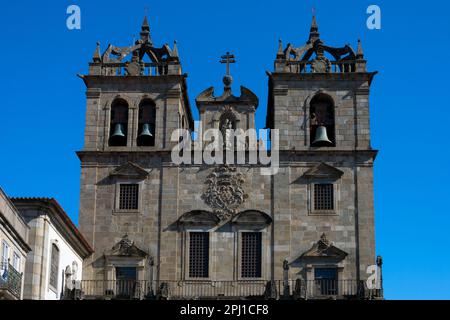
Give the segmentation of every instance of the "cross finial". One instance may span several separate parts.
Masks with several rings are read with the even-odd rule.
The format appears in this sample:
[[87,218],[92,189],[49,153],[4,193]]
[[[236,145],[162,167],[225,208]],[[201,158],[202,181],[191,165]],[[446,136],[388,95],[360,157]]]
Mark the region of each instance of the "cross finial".
[[221,56],[221,60],[219,62],[223,64],[224,62],[226,65],[226,74],[223,79],[223,81],[225,85],[225,89],[229,89],[231,85],[232,81],[232,78],[230,74],[230,64],[236,62],[234,55],[229,52],[226,52],[226,54]]
[[229,76],[230,74],[230,64],[236,62],[235,59],[234,55],[230,54],[230,52],[226,52],[226,54],[221,56],[220,64],[221,63],[226,63],[226,75]]

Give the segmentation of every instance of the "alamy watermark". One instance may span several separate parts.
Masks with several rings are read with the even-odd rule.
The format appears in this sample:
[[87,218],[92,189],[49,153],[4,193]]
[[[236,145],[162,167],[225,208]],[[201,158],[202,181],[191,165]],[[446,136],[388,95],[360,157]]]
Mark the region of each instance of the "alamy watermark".
[[379,6],[377,5],[371,5],[367,8],[366,13],[370,15],[367,20],[366,23],[368,29],[371,30],[380,30],[381,28],[381,10]]
[[[257,140],[257,131],[253,129],[244,130],[231,128],[231,122],[229,127],[221,130],[214,128],[208,129],[202,133],[202,121],[195,121],[195,127],[199,129],[193,132],[197,139],[192,140],[191,132],[185,129],[177,129],[172,132],[171,139],[172,142],[178,142],[174,147],[171,154],[172,162],[177,165],[204,164],[211,165],[215,164],[219,165],[224,164],[240,164],[259,165],[260,169],[261,175],[274,175],[278,173],[279,167],[279,131],[276,129],[266,130],[268,129],[259,129],[259,140]],[[268,149],[269,143],[269,133],[270,135],[270,153]]]
[[69,30],[80,30],[81,28],[81,10],[79,6],[77,5],[71,5],[67,7],[66,12],[69,15],[66,20],[66,25]]

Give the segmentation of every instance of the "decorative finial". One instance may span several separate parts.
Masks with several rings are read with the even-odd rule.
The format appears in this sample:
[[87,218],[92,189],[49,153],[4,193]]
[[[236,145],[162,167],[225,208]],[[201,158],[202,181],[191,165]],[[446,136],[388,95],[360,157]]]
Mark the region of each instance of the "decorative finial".
[[225,86],[225,90],[227,90],[231,88],[231,86],[233,79],[230,74],[230,64],[236,62],[234,55],[230,54],[230,52],[226,52],[226,54],[221,56],[221,60],[218,62],[223,63],[227,64],[226,65],[226,74],[223,78],[223,82]]
[[100,42],[97,41],[96,45],[96,49],[93,56],[93,61],[96,62],[101,62],[100,46]]
[[278,46],[277,59],[282,58],[283,58],[283,47],[282,40],[281,38],[277,41],[279,42]]
[[356,58],[359,59],[363,59],[364,57],[363,49],[362,46],[361,41],[362,40],[358,39],[358,44]]
[[178,57],[178,53],[177,42],[175,39],[174,41],[172,53],[173,57]]
[[141,33],[140,31],[141,40],[145,43],[149,43],[151,46],[152,42],[150,34],[150,29],[147,17],[147,15],[145,15],[144,18],[141,28]]
[[309,42],[314,42],[319,39],[320,35],[318,31],[318,26],[315,13],[316,11],[314,7],[313,9],[313,14],[312,21],[311,25],[309,38]]

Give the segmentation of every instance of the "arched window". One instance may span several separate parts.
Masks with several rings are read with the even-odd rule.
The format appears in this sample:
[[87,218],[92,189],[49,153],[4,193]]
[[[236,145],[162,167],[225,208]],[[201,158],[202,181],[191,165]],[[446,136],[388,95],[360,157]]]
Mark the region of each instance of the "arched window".
[[318,94],[311,100],[310,107],[310,144],[315,147],[332,146],[336,146],[335,135],[335,124],[334,103],[333,99],[329,96],[324,94]]
[[50,271],[50,278],[49,282],[50,286],[51,286],[56,289],[58,285],[59,264],[59,259],[60,255],[59,248],[55,245],[57,244],[52,244],[51,252]]
[[139,108],[138,130],[137,141],[137,146],[155,146],[155,127],[156,107],[154,102],[149,99],[145,99],[140,103]]
[[127,146],[128,121],[128,105],[125,100],[121,99],[116,99],[112,104],[111,108],[110,131],[109,146]]

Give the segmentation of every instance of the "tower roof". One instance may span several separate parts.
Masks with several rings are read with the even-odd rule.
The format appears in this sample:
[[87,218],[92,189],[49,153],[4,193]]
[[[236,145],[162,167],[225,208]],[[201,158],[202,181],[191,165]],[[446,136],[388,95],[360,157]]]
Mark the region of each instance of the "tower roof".
[[[308,40],[303,46],[296,47],[289,43],[283,51],[281,41],[279,41],[276,59],[276,64],[275,68],[277,72],[284,70],[283,72],[294,73],[331,73],[366,72],[365,67],[362,48],[360,40],[358,43],[358,49],[356,53],[348,43],[341,47],[327,46],[320,36],[317,20],[315,13],[312,18]],[[355,64],[359,62],[359,67]]]
[[[125,75],[144,75],[145,68],[154,68],[155,74],[148,74],[151,75],[174,74],[181,74],[181,69],[178,67],[169,72],[168,64],[179,64],[178,48],[175,42],[172,50],[166,43],[161,47],[155,47],[151,38],[149,22],[147,16],[145,16],[141,26],[140,37],[133,45],[123,47],[115,46],[110,43],[102,54],[100,51],[100,47],[98,43],[93,56],[93,67],[90,71],[91,74],[114,75],[117,69],[121,67],[125,64]],[[146,55],[151,62],[150,64],[143,61]],[[95,66],[100,66],[105,65],[102,67],[95,68]],[[118,64],[116,67],[114,64]]]

